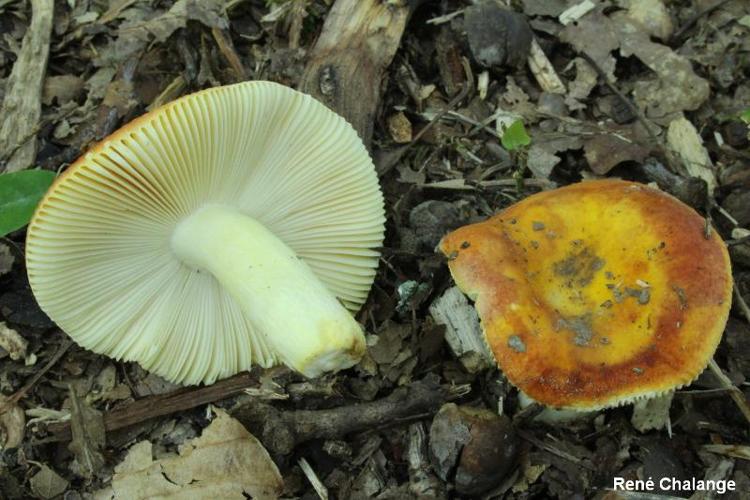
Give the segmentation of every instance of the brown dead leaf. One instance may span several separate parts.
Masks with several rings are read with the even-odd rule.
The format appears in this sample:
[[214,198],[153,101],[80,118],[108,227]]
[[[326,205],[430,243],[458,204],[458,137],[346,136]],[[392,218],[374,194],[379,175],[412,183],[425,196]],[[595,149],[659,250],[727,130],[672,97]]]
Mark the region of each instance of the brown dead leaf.
[[185,27],[188,21],[198,21],[208,27],[223,29],[228,28],[228,23],[222,12],[225,2],[221,0],[178,0],[168,11],[157,17],[137,26],[129,27],[120,30],[120,36],[134,36],[140,38],[148,38],[152,36],[158,42],[164,42],[177,30]]
[[6,351],[12,360],[26,359],[27,342],[18,332],[8,327],[4,322],[0,322],[0,348]]
[[567,7],[565,0],[522,0],[523,8],[524,13],[528,16],[545,16],[556,17],[560,15]]
[[587,139],[584,144],[585,156],[592,171],[597,174],[603,175],[622,162],[629,161],[642,162],[650,152],[651,148],[643,144],[636,135],[631,126],[613,126],[610,133],[597,134]]
[[635,82],[633,93],[636,103],[645,113],[647,117],[663,124],[670,122],[676,115],[685,110],[694,110],[700,107],[709,96],[710,89],[708,81],[696,75],[689,60],[677,54],[669,47],[651,41],[649,34],[640,23],[629,18],[626,13],[617,12],[612,15],[612,25],[616,28],[615,33],[619,40],[621,54],[626,57],[634,55],[656,73],[656,79],[640,79]]
[[404,164],[400,164],[396,167],[399,173],[399,182],[419,185],[423,184],[426,180],[426,174],[423,170],[415,171],[411,169],[408,165]]
[[580,132],[576,127],[566,125],[564,133],[558,132],[543,132],[537,129],[532,129],[532,144],[529,149],[527,165],[529,169],[537,179],[548,179],[554,167],[560,162],[560,158],[556,153],[572,150],[579,150],[582,146],[582,142]]
[[668,40],[672,34],[674,28],[671,17],[663,1],[661,0],[629,0],[629,4],[627,8],[627,16],[631,19],[641,24],[649,34],[664,41]]
[[387,121],[390,134],[393,139],[396,143],[402,144],[411,142],[412,138],[412,124],[403,112],[402,110],[389,116]]
[[178,456],[154,460],[152,454],[152,444],[148,441],[143,441],[133,446],[121,464],[116,467],[109,498],[129,500],[166,497],[214,500],[220,498],[244,498],[269,499],[278,498],[283,488],[283,480],[276,466],[265,449],[256,438],[245,429],[238,421],[222,411],[216,411],[216,418],[203,432],[202,436],[186,443],[180,447]]
[[80,477],[91,478],[101,470],[105,462],[101,452],[105,444],[105,431],[102,413],[90,407],[85,401],[77,395],[75,390],[70,385],[69,392],[71,407],[71,429],[72,439],[67,448],[74,454],[75,459],[71,465],[71,470]]
[[62,105],[70,101],[78,98],[81,94],[84,88],[84,80],[77,76],[73,75],[58,75],[45,78],[42,101],[45,105],[49,106],[53,104]]
[[16,403],[12,403],[4,396],[0,394],[0,451],[20,446],[24,438],[26,421],[24,412]]
[[511,111],[514,113],[526,118],[534,116],[536,106],[531,102],[529,97],[519,85],[517,84],[512,76],[508,76],[506,82],[506,90],[501,97],[501,107],[507,111]]
[[587,105],[579,101],[587,98],[597,83],[598,79],[598,75],[593,67],[582,58],[578,57],[574,59],[576,69],[576,79],[568,84],[568,93],[565,98],[565,103],[571,111],[582,109],[586,109]]
[[611,53],[621,44],[616,36],[616,29],[612,20],[602,13],[600,8],[585,15],[576,22],[565,27],[559,34],[560,40],[573,46],[577,51],[585,53],[591,57],[610,79],[614,81],[615,60]]
[[634,84],[633,96],[637,104],[644,112],[647,117],[663,124],[669,123],[680,111],[698,109],[709,97],[709,82],[694,73],[690,61],[685,57],[677,54],[669,47],[651,41],[651,33],[661,36],[671,30],[663,18],[649,18],[649,12],[659,12],[658,1],[632,0],[630,11],[618,11],[607,17],[600,7],[587,14],[560,32],[560,40],[570,44],[578,51],[589,55],[604,72],[610,81],[614,82],[615,60],[611,52],[619,47],[622,56],[627,57],[634,55],[656,74],[654,78],[639,78]]
[[546,151],[541,147],[533,143],[528,152],[527,166],[534,176],[539,179],[548,179],[556,165],[561,161],[560,157]]
[[68,487],[68,481],[61,477],[54,471],[42,463],[40,470],[30,479],[30,486],[33,493],[39,498],[46,499],[50,499],[62,494]]
[[[127,18],[120,25],[116,39],[107,46],[101,48],[95,63],[99,66],[117,66],[123,61],[143,50],[151,42],[163,43],[177,30],[185,27],[189,21],[197,21],[210,28],[226,29],[229,25],[222,8],[226,2],[222,0],[179,0],[167,11],[162,11],[156,15],[144,20],[142,11],[136,6],[118,13],[118,15]],[[128,16],[131,11],[135,15]]]

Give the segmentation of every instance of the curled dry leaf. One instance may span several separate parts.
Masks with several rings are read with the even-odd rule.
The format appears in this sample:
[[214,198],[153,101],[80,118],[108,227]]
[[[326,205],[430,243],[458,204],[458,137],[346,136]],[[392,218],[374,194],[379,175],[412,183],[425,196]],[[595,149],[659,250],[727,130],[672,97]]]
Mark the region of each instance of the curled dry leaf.
[[22,443],[25,429],[25,416],[23,411],[18,405],[13,402],[9,402],[8,398],[0,395],[0,451],[5,449],[16,448]]
[[45,499],[50,499],[62,494],[68,487],[68,481],[61,477],[54,471],[45,465],[41,465],[40,469],[30,480],[30,486],[32,491],[38,498]]
[[7,351],[7,352],[12,360],[26,359],[27,341],[16,331],[8,327],[4,322],[0,322],[0,349]]
[[627,16],[634,21],[638,22],[646,29],[648,33],[657,38],[667,41],[672,34],[674,29],[671,17],[663,1],[661,0],[631,0],[627,10]]
[[670,30],[668,26],[660,25],[656,27],[641,21],[642,12],[638,9],[631,12],[620,11],[606,17],[600,8],[587,14],[560,32],[560,40],[571,45],[579,52],[587,54],[604,72],[610,81],[615,81],[614,73],[616,62],[611,52],[618,48],[623,57],[636,56],[657,75],[653,78],[640,80],[635,83],[633,96],[639,108],[645,111],[645,116],[656,121],[669,123],[676,113],[686,110],[695,110],[705,102],[709,95],[709,82],[694,73],[690,61],[685,57],[674,52],[670,47],[650,41],[653,32],[662,35]]
[[152,444],[146,440],[133,446],[121,464],[116,467],[109,496],[100,494],[99,498],[130,499],[142,499],[159,497],[190,498],[195,500],[206,499],[251,497],[258,499],[278,498],[283,488],[282,478],[276,466],[261,443],[236,420],[222,411],[216,411],[216,418],[204,431],[201,437],[191,440],[180,447],[178,456],[154,460],[152,454]]
[[651,150],[646,144],[646,139],[639,136],[637,127],[629,125],[613,126],[610,132],[597,134],[586,140],[584,145],[585,155],[591,169],[596,174],[603,175],[619,164],[628,161],[634,161],[640,163],[647,157]]
[[614,81],[614,73],[616,62],[611,53],[620,45],[615,34],[616,30],[613,22],[598,9],[578,19],[576,23],[568,25],[559,33],[560,40],[573,46],[577,51],[585,53],[592,58],[610,79]]
[[633,95],[638,106],[645,111],[645,116],[658,122],[669,122],[674,115],[685,110],[696,110],[708,99],[710,90],[708,81],[696,75],[689,60],[685,57],[674,52],[670,47],[652,42],[649,33],[645,31],[640,23],[632,20],[623,13],[615,13],[611,18],[616,29],[621,53],[625,58],[633,54],[657,74],[657,78],[640,80],[635,84]]

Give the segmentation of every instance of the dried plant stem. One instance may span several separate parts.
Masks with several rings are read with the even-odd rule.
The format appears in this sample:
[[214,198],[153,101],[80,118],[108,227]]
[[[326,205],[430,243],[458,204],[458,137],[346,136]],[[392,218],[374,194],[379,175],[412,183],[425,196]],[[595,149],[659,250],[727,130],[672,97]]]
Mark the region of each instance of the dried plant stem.
[[747,303],[742,296],[737,286],[735,286],[733,291],[735,297],[736,303],[748,322],[750,324],[750,308]]
[[730,396],[734,401],[748,422],[750,424],[750,408],[746,399],[741,390],[734,385],[731,381],[723,372],[713,358],[709,363],[709,367],[714,374],[718,379],[722,386],[728,390]]
[[27,383],[6,400],[6,403],[0,407],[0,415],[6,412],[11,406],[13,404],[19,401],[32,389],[45,373],[50,370],[64,354],[73,343],[71,339],[66,339],[60,346],[57,351],[43,367],[38,371],[34,375]]

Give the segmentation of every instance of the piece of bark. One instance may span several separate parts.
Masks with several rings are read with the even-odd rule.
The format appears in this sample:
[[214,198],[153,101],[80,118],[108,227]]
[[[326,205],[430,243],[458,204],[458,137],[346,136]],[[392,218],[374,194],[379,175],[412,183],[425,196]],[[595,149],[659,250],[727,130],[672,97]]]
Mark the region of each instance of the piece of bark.
[[474,307],[468,303],[466,296],[456,287],[451,287],[430,305],[429,311],[437,324],[445,325],[446,329],[445,338],[452,351],[470,373],[475,373],[495,366],[495,360],[488,346],[481,328],[479,318]]
[[535,38],[531,42],[530,53],[528,57],[528,65],[537,82],[545,92],[556,94],[565,94],[567,91],[565,86],[555,70],[552,64]]
[[337,0],[328,14],[321,33],[309,55],[309,61],[302,76],[300,89],[316,98],[341,115],[354,127],[368,148],[371,142],[374,122],[381,94],[381,81],[397,50],[409,16],[419,2],[414,0],[381,1],[377,0]]
[[20,52],[11,72],[7,85],[5,97],[0,108],[0,171],[13,172],[32,166],[36,158],[37,149],[36,136],[41,110],[42,93],[48,58],[54,7],[53,0],[32,0],[32,19],[23,40]]
[[375,428],[427,413],[434,413],[446,402],[465,394],[465,387],[458,386],[450,387],[440,385],[434,376],[397,388],[389,395],[378,400],[323,410],[303,410],[285,411],[251,397],[241,398],[229,412],[250,430],[254,432],[274,456],[288,455],[298,444],[314,439],[331,439],[338,438],[352,432]]
[[68,447],[75,458],[71,468],[77,476],[90,479],[99,473],[105,462],[102,452],[105,446],[106,438],[102,413],[89,406],[75,391],[72,386],[68,386],[71,406],[71,416],[70,420],[72,432],[72,439]]

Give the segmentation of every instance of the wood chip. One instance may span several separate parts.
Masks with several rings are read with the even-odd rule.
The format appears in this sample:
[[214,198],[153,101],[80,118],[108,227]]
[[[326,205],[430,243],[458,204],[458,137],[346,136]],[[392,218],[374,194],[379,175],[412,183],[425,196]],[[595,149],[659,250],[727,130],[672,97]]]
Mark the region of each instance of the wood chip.
[[491,367],[495,365],[494,359],[488,348],[479,324],[479,319],[475,309],[471,306],[463,293],[456,287],[452,287],[430,305],[429,310],[436,322],[446,326],[446,340],[454,353],[462,362],[468,371],[473,373]]
[[680,117],[669,124],[667,135],[668,148],[681,159],[681,164],[687,176],[701,178],[706,182],[711,195],[717,185],[716,175],[709,155],[698,132],[691,122],[684,117]]
[[570,7],[560,14],[559,19],[560,23],[565,26],[579,19],[596,7],[596,5],[590,0],[585,0]]
[[72,439],[68,448],[75,456],[75,460],[71,467],[76,474],[89,479],[99,472],[104,465],[105,461],[101,452],[105,444],[105,434],[103,418],[101,412],[90,407],[83,399],[79,397],[71,386],[68,390],[71,404],[71,423]]
[[528,58],[528,65],[539,85],[544,91],[552,93],[565,94],[567,91],[565,86],[539,44],[533,37]]
[[15,448],[21,445],[24,437],[26,420],[24,412],[18,405],[13,402],[8,401],[8,398],[0,394],[0,450]]

